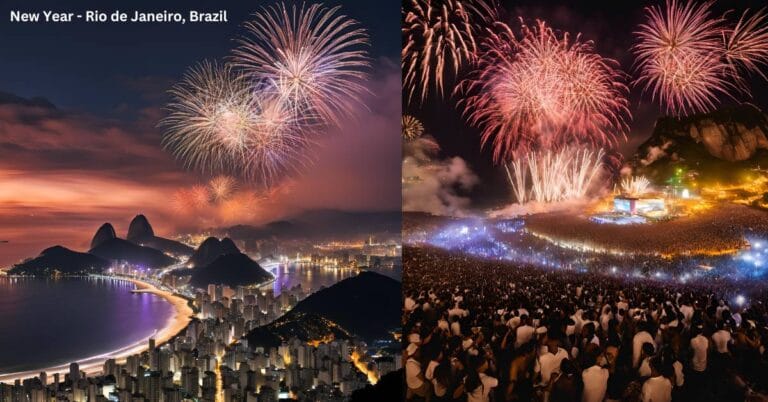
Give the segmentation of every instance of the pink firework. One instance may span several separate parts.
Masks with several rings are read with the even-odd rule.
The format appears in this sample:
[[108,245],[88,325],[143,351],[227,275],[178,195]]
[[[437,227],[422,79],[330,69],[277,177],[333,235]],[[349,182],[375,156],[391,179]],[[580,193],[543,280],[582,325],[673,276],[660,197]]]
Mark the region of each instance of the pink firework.
[[469,122],[481,128],[483,145],[492,141],[494,162],[501,163],[513,159],[516,155],[535,149],[558,149],[570,144],[580,144],[602,147],[614,146],[619,136],[625,135],[630,115],[624,74],[613,60],[605,58],[596,53],[591,42],[582,41],[578,35],[573,37],[566,33],[559,35],[543,21],[539,21],[531,28],[523,23],[519,41],[508,25],[499,23],[483,45],[483,50],[478,60],[478,71],[457,89],[470,95],[462,102]]
[[464,1],[454,0],[410,0],[409,10],[403,10],[404,16],[402,32],[404,41],[401,56],[403,75],[403,86],[408,95],[409,101],[417,96],[422,103],[432,89],[440,96],[444,95],[445,77],[450,74],[455,77],[463,65],[475,60],[477,49],[475,36],[480,26],[495,15],[495,11],[483,0]]
[[732,71],[745,71],[755,73],[761,75],[764,79],[768,79],[760,68],[768,65],[768,16],[765,12],[764,8],[751,16],[747,17],[747,12],[744,12],[735,26],[731,29],[726,37],[725,50],[725,57],[728,64]]
[[734,88],[722,73],[723,67],[721,63],[722,49],[721,33],[724,19],[713,15],[711,8],[714,1],[709,1],[697,6],[692,2],[679,3],[675,0],[669,0],[665,7],[646,7],[647,21],[640,26],[636,34],[638,40],[633,49],[637,56],[636,62],[639,73],[638,83],[665,107],[667,112],[676,115],[692,112],[703,112],[713,108],[719,95],[730,95]]
[[635,83],[642,85],[644,91],[651,93],[652,99],[658,100],[666,112],[677,116],[713,110],[724,97],[735,99],[738,93],[751,94],[743,77],[745,73],[757,73],[765,77],[759,68],[768,64],[768,31],[765,14],[761,11],[750,17],[745,12],[736,24],[727,21],[727,14],[717,15],[712,11],[713,0],[698,4],[691,1],[668,0],[665,7],[649,7],[645,8],[647,19],[635,33],[638,42],[632,48],[637,57],[636,66],[639,76]]

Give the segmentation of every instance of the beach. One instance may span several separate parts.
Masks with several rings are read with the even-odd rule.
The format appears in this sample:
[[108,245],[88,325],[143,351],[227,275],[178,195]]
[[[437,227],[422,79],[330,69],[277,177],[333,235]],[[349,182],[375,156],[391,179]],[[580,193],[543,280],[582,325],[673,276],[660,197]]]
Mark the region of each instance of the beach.
[[[158,346],[169,341],[183,330],[194,316],[194,312],[186,299],[167,291],[160,289],[149,283],[134,279],[110,277],[108,279],[128,281],[135,285],[137,290],[143,293],[150,293],[162,298],[173,306],[174,313],[163,327],[152,335]],[[148,349],[148,337],[132,344],[124,346],[119,349],[94,356],[86,357],[75,361],[80,365],[80,370],[89,375],[99,375],[102,371],[104,361],[113,358],[120,363],[125,361],[128,356],[140,353]],[[69,372],[69,363],[61,365],[32,370],[9,373],[0,373],[0,382],[12,383],[17,379],[21,380],[39,375],[43,371],[47,373],[49,380],[56,373],[65,374]]]

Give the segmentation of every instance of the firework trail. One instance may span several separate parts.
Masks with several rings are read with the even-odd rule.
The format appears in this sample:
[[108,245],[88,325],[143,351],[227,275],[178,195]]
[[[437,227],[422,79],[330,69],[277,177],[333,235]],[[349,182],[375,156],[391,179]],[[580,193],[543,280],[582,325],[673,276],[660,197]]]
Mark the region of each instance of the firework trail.
[[409,141],[414,140],[422,136],[424,132],[424,127],[422,123],[416,118],[410,115],[402,115],[402,137],[405,141]]
[[369,60],[365,48],[369,44],[367,33],[356,21],[338,13],[339,7],[328,8],[315,4],[298,8],[281,3],[271,7],[266,7],[254,15],[254,19],[244,24],[247,34],[239,40],[239,46],[234,50],[233,64],[243,69],[251,80],[274,87],[282,100],[289,104],[296,114],[311,114],[321,119],[323,123],[339,124],[340,120],[353,116],[354,106],[362,103],[361,97],[366,91],[364,84],[368,77]]
[[647,178],[643,176],[629,176],[631,177],[626,177],[620,182],[621,192],[631,197],[636,197],[644,194],[649,192],[651,184]]
[[[523,204],[529,201],[548,203],[576,199],[584,197],[603,169],[603,158],[604,154],[603,150],[594,151],[572,147],[568,147],[558,150],[548,150],[541,152],[531,152],[505,166],[513,192],[519,204]],[[526,187],[529,183],[530,190]]]
[[444,95],[445,77],[449,74],[456,78],[462,66],[475,60],[477,49],[475,37],[482,24],[493,18],[496,14],[495,10],[483,0],[464,1],[456,0],[410,0],[409,11],[403,10],[404,17],[402,32],[404,40],[401,56],[402,69],[404,74],[403,86],[408,95],[409,102],[416,96],[422,103],[432,88],[440,96]]
[[189,70],[182,81],[171,89],[172,101],[167,107],[169,113],[160,123],[166,130],[162,140],[163,146],[188,168],[208,174],[218,174],[233,175],[268,187],[286,176],[299,170],[307,163],[307,156],[301,152],[311,142],[305,134],[307,124],[303,118],[295,115],[274,92],[253,87],[249,82],[226,65],[204,62]]
[[482,129],[482,144],[492,143],[494,162],[503,163],[534,149],[556,149],[572,144],[579,144],[597,147],[612,147],[617,141],[617,137],[625,135],[631,115],[628,108],[626,77],[615,61],[603,57],[596,53],[592,43],[582,41],[578,35],[573,37],[567,33],[559,35],[543,21],[538,21],[531,28],[522,22],[521,36],[518,40],[510,27],[498,22],[484,43],[478,61],[478,69],[473,76],[463,81],[456,91],[468,94],[462,102],[464,113],[470,123]]
[[765,77],[760,68],[768,63],[768,29],[765,15],[762,10],[749,17],[744,13],[735,25],[726,19],[726,14],[716,15],[712,9],[714,2],[709,1],[698,4],[690,1],[667,0],[665,7],[646,7],[646,22],[639,26],[633,51],[636,56],[636,67],[639,76],[635,83],[641,85],[644,91],[650,92],[653,100],[658,100],[666,112],[678,116],[699,112],[708,112],[715,108],[723,96],[735,99],[738,93],[750,94],[744,79],[745,73],[757,73]]

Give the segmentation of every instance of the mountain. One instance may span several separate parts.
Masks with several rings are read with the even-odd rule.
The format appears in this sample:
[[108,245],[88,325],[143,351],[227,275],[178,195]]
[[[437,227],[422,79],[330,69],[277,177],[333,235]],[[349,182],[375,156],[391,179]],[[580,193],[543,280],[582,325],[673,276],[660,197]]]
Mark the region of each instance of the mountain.
[[191,272],[191,284],[198,287],[204,287],[210,284],[222,284],[234,287],[241,285],[249,285],[261,283],[271,278],[271,274],[265,270],[257,263],[244,254],[237,252],[219,255],[213,262],[205,266],[194,268]]
[[239,254],[240,251],[231,239],[227,238],[220,240],[215,237],[209,237],[203,241],[194,252],[186,264],[192,267],[204,267],[214,262],[220,256],[228,254]]
[[148,220],[143,214],[138,214],[131,220],[126,238],[128,240],[134,242],[140,241],[140,240],[154,237],[155,235],[153,229]]
[[116,261],[124,261],[134,265],[144,266],[150,268],[160,268],[176,263],[175,259],[154,248],[138,245],[126,240],[116,237],[99,243],[88,252],[104,259]]
[[724,108],[710,113],[694,115],[682,118],[662,117],[656,123],[650,138],[640,145],[631,162],[637,174],[643,174],[660,184],[670,178],[679,166],[694,170],[702,181],[730,182],[740,179],[745,170],[754,169],[761,165],[768,166],[768,116],[751,104],[743,104],[735,107]]
[[28,275],[50,275],[55,270],[65,274],[98,273],[110,265],[109,261],[93,255],[86,253],[77,252],[58,245],[43,250],[40,255],[34,258],[15,265],[9,271],[10,274]]
[[253,329],[246,336],[250,345],[270,345],[294,336],[303,341],[308,341],[332,337],[356,336],[368,341],[385,338],[389,338],[388,332],[400,326],[401,302],[401,286],[399,282],[383,275],[366,271],[321,290],[311,295],[297,304],[293,309],[271,324]]
[[194,249],[180,242],[165,238],[156,236],[152,227],[145,215],[139,214],[134,217],[130,224],[126,238],[127,240],[140,245],[158,249],[166,253],[181,256],[188,256],[192,254]]
[[91,249],[95,248],[100,245],[108,241],[117,237],[113,226],[109,223],[104,223],[96,232],[91,242]]
[[391,233],[399,233],[401,224],[401,211],[393,211],[353,212],[333,210],[313,210],[303,212],[295,216],[259,226],[247,225],[236,225],[222,230],[230,237],[239,240],[255,240],[275,238],[283,239],[300,238],[318,238],[331,236],[335,238],[350,237],[386,232]]

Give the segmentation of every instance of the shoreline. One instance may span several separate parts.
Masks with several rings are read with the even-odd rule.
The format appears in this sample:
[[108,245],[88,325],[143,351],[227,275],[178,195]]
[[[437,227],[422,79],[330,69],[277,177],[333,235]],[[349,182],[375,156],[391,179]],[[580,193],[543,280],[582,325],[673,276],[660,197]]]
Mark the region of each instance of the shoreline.
[[[102,373],[104,361],[113,358],[119,363],[123,363],[130,355],[142,353],[148,349],[148,340],[154,337],[157,347],[171,340],[187,327],[195,314],[188,304],[188,300],[170,292],[159,289],[152,284],[131,278],[123,277],[107,277],[97,276],[105,279],[118,280],[129,282],[133,284],[144,293],[150,293],[165,300],[174,308],[174,312],[169,318],[164,327],[157,331],[151,336],[118,349],[98,355],[75,360],[80,366],[80,370],[87,375],[97,375]],[[43,370],[51,381],[54,373],[67,374],[70,362],[62,365],[9,373],[0,373],[0,383],[12,383],[16,380],[22,380],[38,376]]]

